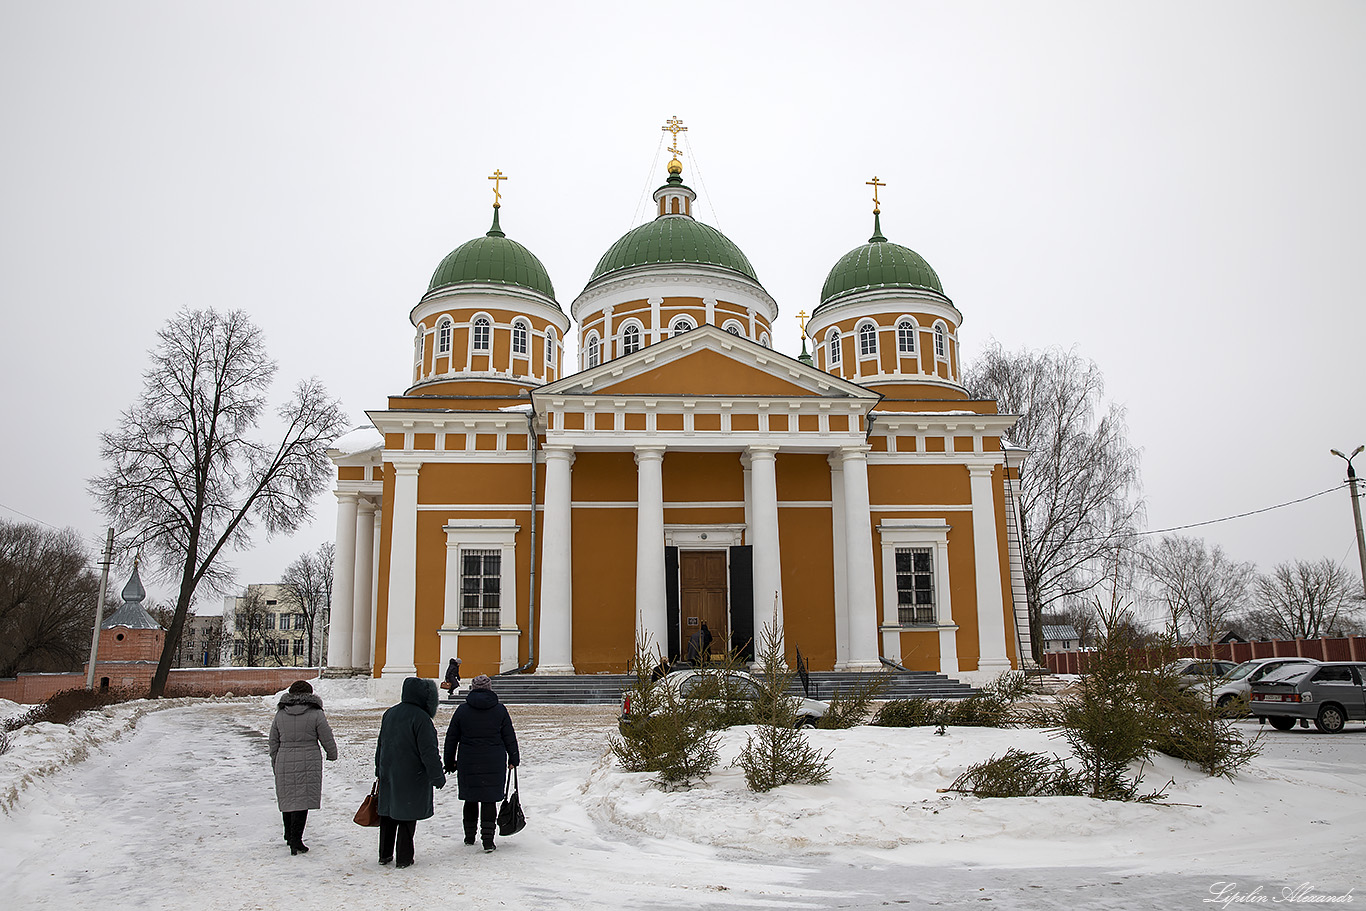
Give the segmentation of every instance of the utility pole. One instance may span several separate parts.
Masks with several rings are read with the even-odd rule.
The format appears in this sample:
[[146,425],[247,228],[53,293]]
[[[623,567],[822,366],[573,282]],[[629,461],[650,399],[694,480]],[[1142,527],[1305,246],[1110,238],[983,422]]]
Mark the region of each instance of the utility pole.
[[1347,476],[1352,504],[1360,565],[1362,575],[1363,590],[1366,594],[1366,537],[1363,533],[1363,526],[1357,486],[1357,478],[1351,461],[1366,448],[1366,444],[1358,447],[1348,456],[1335,449],[1330,449],[1331,453],[1347,461]]
[[112,553],[114,538],[114,528],[108,527],[106,545],[102,564],[101,580],[97,600],[97,609],[95,617],[87,676],[87,690],[93,690],[96,671],[96,665],[100,633],[103,619],[103,612],[110,566],[112,562]]

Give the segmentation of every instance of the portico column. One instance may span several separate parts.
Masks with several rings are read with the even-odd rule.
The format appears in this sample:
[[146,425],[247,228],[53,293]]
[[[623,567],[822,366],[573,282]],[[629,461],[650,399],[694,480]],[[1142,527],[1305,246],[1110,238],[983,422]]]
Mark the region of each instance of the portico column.
[[374,530],[376,506],[371,499],[361,498],[357,504],[355,578],[353,593],[355,607],[352,637],[352,664],[357,667],[371,667],[371,643],[372,581]]
[[421,462],[399,463],[394,463],[393,524],[391,539],[385,653],[382,678],[404,678],[417,674],[414,664],[417,524],[417,498],[418,478]]
[[847,669],[852,670],[879,670],[878,629],[871,522],[866,455],[869,447],[861,446],[842,449],[846,570],[849,654]]
[[776,461],[777,447],[750,447],[748,451],[750,466],[752,507],[749,533],[753,549],[753,601],[754,645],[757,652],[761,645],[765,627],[773,624],[776,604],[778,631],[784,629],[781,594],[781,568],[776,481]]
[[847,670],[849,658],[849,623],[845,521],[844,506],[844,479],[842,455],[834,452],[827,459],[831,470],[833,565],[835,632],[835,671]]
[[972,512],[979,642],[979,671],[1004,671],[1010,669],[1005,633],[1004,601],[992,479],[993,465],[970,465],[969,469]]
[[571,471],[574,455],[571,449],[546,448],[544,452],[546,469],[541,566],[539,658],[536,674],[573,674],[572,652],[571,529],[572,524]]
[[338,507],[328,641],[328,667],[349,669],[353,666],[352,647],[354,606],[353,601],[355,569],[358,494],[351,492],[337,492]]
[[667,649],[668,641],[666,598],[666,583],[662,463],[665,452],[664,448],[636,447],[635,456],[638,469],[636,582],[637,635],[662,652]]

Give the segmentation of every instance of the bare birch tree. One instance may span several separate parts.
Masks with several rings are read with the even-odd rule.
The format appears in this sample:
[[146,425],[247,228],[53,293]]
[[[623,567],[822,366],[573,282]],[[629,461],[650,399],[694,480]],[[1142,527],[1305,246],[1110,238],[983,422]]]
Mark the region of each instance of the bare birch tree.
[[0,520],[0,677],[13,677],[18,672],[70,671],[79,668],[88,655],[100,579],[91,568],[90,557],[79,535],[73,529],[51,530],[29,523],[16,523]]
[[1257,608],[1249,619],[1265,635],[1278,639],[1311,638],[1326,635],[1342,635],[1356,628],[1356,617],[1361,605],[1356,596],[1359,586],[1355,577],[1329,558],[1316,561],[1297,561],[1278,564],[1271,572],[1256,580]]
[[1103,401],[1104,383],[1099,366],[1072,351],[1057,350],[1007,352],[993,344],[967,372],[964,384],[976,398],[995,399],[1001,412],[1021,416],[1010,436],[1012,442],[1030,453],[1021,467],[1021,454],[1006,452],[1006,459],[1021,472],[1018,486],[1024,577],[1036,660],[1041,646],[1040,623],[1042,612],[1055,602],[1075,599],[1102,581],[1137,529],[1142,513],[1138,450],[1128,442],[1123,407]]
[[[285,570],[281,584],[287,595],[303,615],[308,639],[307,652],[309,667],[314,666],[315,642],[321,647],[318,641],[319,621],[326,618],[330,605],[335,544],[331,542],[324,542],[316,551],[303,554],[291,563]],[[325,660],[325,656],[319,655],[321,660]]]
[[1219,632],[1228,626],[1236,615],[1245,610],[1250,587],[1256,571],[1255,564],[1233,560],[1217,545],[1207,546],[1203,539],[1176,535],[1166,535],[1142,550],[1142,565],[1151,598],[1163,608],[1167,633],[1173,642],[1213,643]]
[[275,413],[280,430],[272,443],[251,437],[266,415],[267,395],[277,368],[267,355],[261,332],[242,311],[184,310],[175,315],[159,332],[140,400],[121,415],[117,428],[101,434],[101,453],[109,469],[89,482],[91,491],[116,527],[126,530],[123,546],[140,546],[160,575],[178,582],[175,611],[149,695],[160,697],[183,630],[186,614],[201,583],[222,591],[231,575],[222,552],[246,548],[258,526],[269,536],[294,530],[308,518],[313,499],[326,488],[330,474],[325,446],[346,428],[339,406],[316,379],[301,381]]

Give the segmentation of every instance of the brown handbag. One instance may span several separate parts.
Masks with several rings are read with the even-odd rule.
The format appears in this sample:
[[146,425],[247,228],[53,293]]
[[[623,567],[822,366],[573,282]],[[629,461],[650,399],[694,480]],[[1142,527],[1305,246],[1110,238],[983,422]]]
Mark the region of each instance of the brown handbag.
[[358,825],[366,827],[377,827],[380,823],[377,792],[378,783],[376,779],[370,793],[364,798],[360,807],[354,817],[354,822]]

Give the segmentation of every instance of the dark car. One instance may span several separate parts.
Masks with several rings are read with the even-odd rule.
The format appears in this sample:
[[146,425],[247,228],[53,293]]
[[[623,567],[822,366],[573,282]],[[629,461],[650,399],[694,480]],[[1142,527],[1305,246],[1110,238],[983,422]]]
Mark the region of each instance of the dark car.
[[1193,658],[1184,658],[1171,663],[1168,667],[1173,674],[1177,675],[1180,687],[1184,689],[1208,685],[1214,680],[1222,678],[1236,667],[1235,662],[1220,660],[1209,660]]
[[1249,713],[1278,730],[1290,730],[1298,719],[1304,727],[1311,719],[1319,732],[1336,733],[1342,731],[1347,721],[1366,721],[1366,663],[1337,661],[1311,665],[1289,665],[1270,673],[1252,685],[1249,701]]

